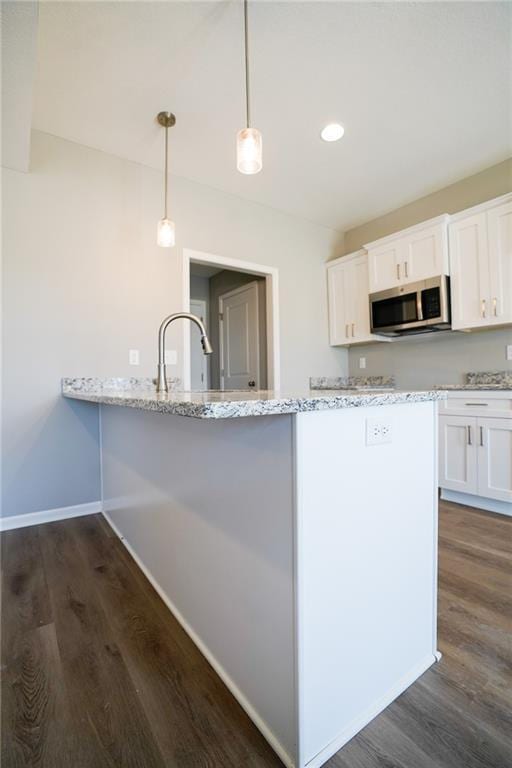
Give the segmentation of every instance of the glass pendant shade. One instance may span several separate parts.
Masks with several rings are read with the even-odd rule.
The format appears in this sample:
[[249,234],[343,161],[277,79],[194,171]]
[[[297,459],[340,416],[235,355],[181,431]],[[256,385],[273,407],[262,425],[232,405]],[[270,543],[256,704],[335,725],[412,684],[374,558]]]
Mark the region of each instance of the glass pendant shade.
[[241,173],[250,175],[260,172],[262,168],[262,137],[259,130],[252,128],[246,128],[239,131],[237,135],[237,168]]
[[163,247],[173,247],[175,244],[175,223],[169,219],[165,217],[158,222],[157,237],[157,245]]

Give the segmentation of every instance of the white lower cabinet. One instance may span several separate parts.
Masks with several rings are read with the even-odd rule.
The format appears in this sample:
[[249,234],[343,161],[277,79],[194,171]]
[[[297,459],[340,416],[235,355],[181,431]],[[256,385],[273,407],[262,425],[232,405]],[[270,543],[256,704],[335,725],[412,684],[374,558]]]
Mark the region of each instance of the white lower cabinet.
[[477,423],[478,435],[478,493],[486,497],[512,503],[512,419],[488,419],[478,418]]
[[[512,418],[488,418],[475,416],[450,414],[439,416],[439,435],[440,439],[439,456],[439,486],[444,490],[479,497],[480,501],[474,505],[512,515]],[[445,498],[470,504],[468,499],[446,495]],[[485,500],[494,500],[498,505],[486,505]]]
[[477,494],[477,457],[475,441],[476,419],[462,416],[440,416],[440,435],[439,458],[440,462],[439,481],[440,487],[465,493]]

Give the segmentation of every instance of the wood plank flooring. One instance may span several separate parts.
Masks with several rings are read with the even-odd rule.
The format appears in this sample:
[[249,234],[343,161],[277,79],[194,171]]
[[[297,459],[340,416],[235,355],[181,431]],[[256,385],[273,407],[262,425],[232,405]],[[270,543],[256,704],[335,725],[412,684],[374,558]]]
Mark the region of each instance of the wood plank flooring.
[[[167,609],[101,516],[96,515],[2,533],[2,768],[271,768],[283,765]],[[507,768],[512,765],[512,519],[442,502],[440,513],[439,647],[444,657],[326,764],[329,768]]]

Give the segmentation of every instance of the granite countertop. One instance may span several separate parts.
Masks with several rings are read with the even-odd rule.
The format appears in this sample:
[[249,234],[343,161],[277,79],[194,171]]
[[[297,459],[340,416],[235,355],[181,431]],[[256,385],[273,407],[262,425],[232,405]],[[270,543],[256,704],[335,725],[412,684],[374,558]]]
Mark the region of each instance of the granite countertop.
[[512,390],[512,371],[499,371],[497,372],[471,372],[466,374],[466,382],[461,384],[448,384],[436,386],[436,389],[442,390],[463,391],[493,391]]
[[441,400],[447,396],[442,392],[433,390],[418,391],[376,390],[362,392],[356,389],[314,391],[310,389],[300,393],[285,393],[270,391],[225,391],[187,392],[171,389],[167,394],[157,394],[151,379],[116,379],[66,378],[62,381],[62,393],[64,397],[101,404],[123,406],[163,413],[206,419],[215,419],[287,414],[311,411]]
[[512,383],[505,384],[494,383],[496,384],[452,384],[436,385],[434,389],[441,391],[512,391]]

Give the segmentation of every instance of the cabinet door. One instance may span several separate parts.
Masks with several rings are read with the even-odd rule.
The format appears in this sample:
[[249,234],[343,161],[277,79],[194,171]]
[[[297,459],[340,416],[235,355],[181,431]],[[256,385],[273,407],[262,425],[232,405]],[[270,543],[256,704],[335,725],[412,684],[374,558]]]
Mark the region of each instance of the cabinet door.
[[487,212],[488,245],[489,251],[489,275],[490,279],[489,306],[490,323],[495,324],[512,323],[512,203],[508,203]]
[[327,269],[329,313],[329,333],[331,345],[341,345],[349,343],[351,331],[352,313],[351,309],[352,301],[352,297],[350,287],[350,264],[339,264]]
[[480,418],[477,423],[478,435],[478,495],[493,499],[512,502],[512,419],[486,419]]
[[370,319],[369,296],[368,267],[367,257],[363,256],[353,261],[352,281],[353,309],[353,316],[351,328],[351,332],[356,341],[370,338]]
[[463,416],[439,416],[439,437],[440,441],[439,452],[439,483],[440,487],[456,491],[473,494],[477,494],[477,447],[476,443],[477,435],[477,418],[467,418]]
[[422,280],[448,273],[448,250],[445,226],[439,224],[411,234],[404,241],[403,279],[410,282]]
[[489,267],[487,237],[487,217],[485,212],[452,223],[449,227],[452,309],[452,329],[474,328],[488,325],[491,308],[489,304]]
[[403,278],[404,248],[403,240],[398,239],[385,245],[369,250],[368,255],[369,279],[369,287],[370,293],[388,289],[400,284]]

